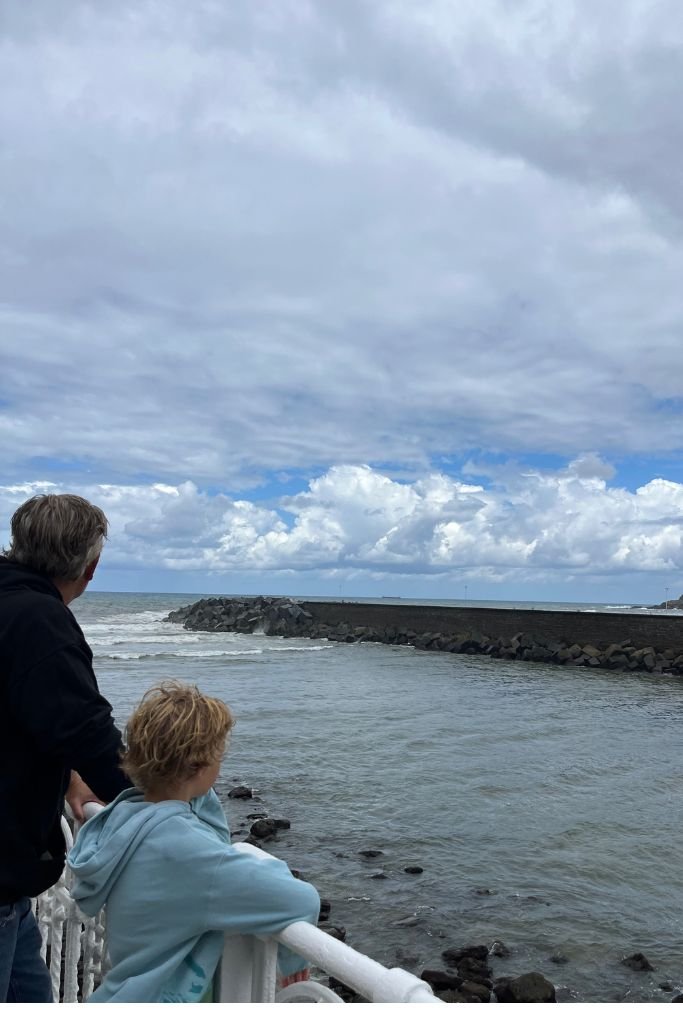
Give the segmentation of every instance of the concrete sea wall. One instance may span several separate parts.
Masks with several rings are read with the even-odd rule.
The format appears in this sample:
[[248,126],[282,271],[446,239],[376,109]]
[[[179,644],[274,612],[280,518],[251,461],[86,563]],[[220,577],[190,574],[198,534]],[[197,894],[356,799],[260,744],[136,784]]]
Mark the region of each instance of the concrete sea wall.
[[247,598],[206,598],[170,614],[167,620],[180,623],[190,630],[251,633],[261,630],[268,635],[321,638],[344,643],[369,642],[412,645],[416,649],[489,656],[493,658],[549,662],[563,665],[683,675],[683,616],[678,616],[472,608],[452,608],[405,604],[393,605],[352,602],[307,602],[284,598],[253,597]]
[[683,616],[639,614],[547,611],[540,610],[455,607],[451,608],[408,604],[393,605],[349,602],[300,602],[301,606],[311,613],[315,620],[335,625],[345,622],[353,626],[369,626],[379,629],[393,627],[418,633],[433,632],[460,634],[475,632],[494,638],[511,637],[520,632],[535,635],[557,643],[599,644],[622,643],[628,640],[638,648],[651,646],[662,651],[670,648],[679,654],[683,652]]

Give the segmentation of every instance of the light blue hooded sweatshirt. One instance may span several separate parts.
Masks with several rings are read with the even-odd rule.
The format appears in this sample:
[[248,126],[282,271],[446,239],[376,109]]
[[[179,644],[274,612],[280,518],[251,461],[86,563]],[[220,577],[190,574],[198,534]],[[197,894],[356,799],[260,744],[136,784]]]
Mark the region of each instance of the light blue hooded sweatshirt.
[[[94,1002],[199,1002],[210,984],[221,955],[224,934],[269,934],[297,921],[317,922],[320,900],[312,885],[294,878],[283,860],[258,858],[233,848],[225,815],[214,790],[188,803],[177,800],[148,803],[138,789],[128,789],[83,826],[67,859],[76,879],[71,892],[83,912],[93,917],[106,903],[108,948],[112,967],[90,999]],[[305,968],[305,961],[281,945],[277,959],[280,973],[285,976]]]

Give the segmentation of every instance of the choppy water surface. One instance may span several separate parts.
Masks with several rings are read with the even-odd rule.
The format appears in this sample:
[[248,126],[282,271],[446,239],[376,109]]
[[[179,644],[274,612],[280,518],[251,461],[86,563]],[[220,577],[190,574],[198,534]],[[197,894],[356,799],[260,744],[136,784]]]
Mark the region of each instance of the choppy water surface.
[[[584,1001],[671,1000],[658,984],[669,981],[683,988],[683,850],[680,838],[683,798],[683,686],[679,679],[514,663],[370,644],[338,645],[321,641],[189,632],[160,620],[166,612],[197,598],[178,595],[109,595],[92,593],[72,606],[93,648],[101,688],[113,704],[120,725],[146,688],[163,678],[180,678],[228,701],[238,720],[220,782],[223,793],[238,780],[259,789],[266,810],[291,819],[292,829],[269,849],[302,871],[334,905],[330,922],[345,925],[351,945],[389,965],[440,967],[440,951],[451,945],[501,940],[514,951],[512,959],[501,961],[499,974],[541,969],[562,990],[559,996]],[[620,965],[622,956],[642,950],[657,968],[655,974],[636,974]],[[226,801],[235,833],[254,805]],[[368,862],[357,854],[368,847],[383,850],[383,857]],[[423,875],[406,875],[404,866],[421,864]],[[564,965],[548,961],[558,952],[569,959]]]

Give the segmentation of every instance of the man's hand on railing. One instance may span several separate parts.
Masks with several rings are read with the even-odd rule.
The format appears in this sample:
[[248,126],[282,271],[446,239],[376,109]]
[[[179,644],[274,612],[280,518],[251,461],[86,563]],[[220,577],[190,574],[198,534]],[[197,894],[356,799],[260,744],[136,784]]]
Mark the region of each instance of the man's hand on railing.
[[76,820],[81,823],[85,820],[84,809],[83,805],[87,803],[96,803],[104,806],[103,802],[98,797],[83,780],[77,772],[72,770],[70,782],[65,798],[69,805]]
[[280,989],[296,983],[310,980],[310,969],[306,969],[294,973],[284,978],[280,979],[279,984]]

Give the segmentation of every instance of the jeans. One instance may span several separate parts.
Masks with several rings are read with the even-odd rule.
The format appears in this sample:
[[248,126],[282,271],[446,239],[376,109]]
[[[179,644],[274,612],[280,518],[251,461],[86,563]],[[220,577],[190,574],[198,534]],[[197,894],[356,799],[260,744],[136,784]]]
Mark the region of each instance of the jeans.
[[0,905],[0,1003],[29,1003],[53,1001],[51,981],[49,972],[40,954],[41,941],[39,929],[28,898],[23,898],[13,903]]

